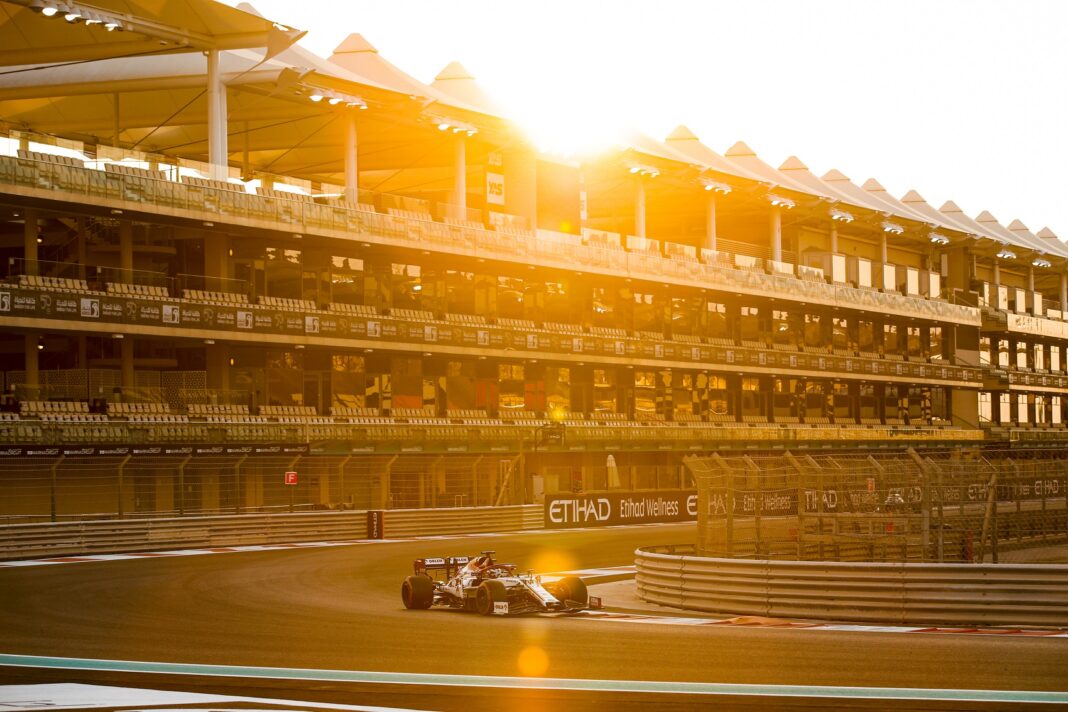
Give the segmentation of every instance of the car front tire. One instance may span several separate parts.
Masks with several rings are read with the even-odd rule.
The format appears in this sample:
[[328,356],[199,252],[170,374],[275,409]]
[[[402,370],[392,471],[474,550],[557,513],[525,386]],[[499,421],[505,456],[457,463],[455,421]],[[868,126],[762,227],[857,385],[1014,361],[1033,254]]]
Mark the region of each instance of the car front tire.
[[476,592],[476,611],[482,615],[491,615],[494,611],[494,603],[499,602],[505,602],[507,599],[507,593],[504,584],[499,581],[484,581],[478,588]]
[[554,583],[550,592],[562,602],[570,601],[584,606],[588,604],[588,593],[586,584],[578,576],[568,576]]

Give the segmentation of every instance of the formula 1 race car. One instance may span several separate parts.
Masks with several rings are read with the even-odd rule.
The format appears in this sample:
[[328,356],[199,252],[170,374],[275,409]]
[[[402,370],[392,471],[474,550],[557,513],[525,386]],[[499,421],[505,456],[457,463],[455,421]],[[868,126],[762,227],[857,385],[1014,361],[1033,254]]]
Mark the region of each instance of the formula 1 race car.
[[540,612],[575,612],[592,607],[600,607],[600,599],[589,597],[585,583],[577,576],[568,576],[556,581],[542,583],[541,578],[532,573],[516,574],[516,565],[496,563],[493,559],[494,551],[484,551],[477,557],[451,557],[418,559],[414,561],[414,574],[404,580],[401,590],[403,603],[407,609],[426,609],[437,606],[467,611],[475,611],[483,615],[511,615]]

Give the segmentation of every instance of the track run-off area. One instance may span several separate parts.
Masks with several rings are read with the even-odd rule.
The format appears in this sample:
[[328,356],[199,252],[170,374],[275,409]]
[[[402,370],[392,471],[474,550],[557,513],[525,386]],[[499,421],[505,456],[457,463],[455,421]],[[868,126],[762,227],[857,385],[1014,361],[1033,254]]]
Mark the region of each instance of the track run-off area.
[[702,706],[717,701],[743,707],[771,700],[809,708],[903,705],[919,709],[968,709],[1068,702],[1068,638],[1061,635],[973,635],[945,631],[932,635],[898,635],[875,626],[709,625],[683,611],[640,615],[605,598],[606,614],[557,617],[487,617],[441,610],[407,611],[398,592],[414,558],[497,551],[497,559],[542,572],[631,566],[635,547],[690,542],[695,536],[694,524],[551,532],[537,532],[231,551],[213,555],[122,556],[67,560],[72,565],[9,565],[0,567],[0,683],[84,682],[337,702],[402,706],[418,709],[490,709],[517,697],[555,710],[601,703],[615,709],[654,701],[662,707]]

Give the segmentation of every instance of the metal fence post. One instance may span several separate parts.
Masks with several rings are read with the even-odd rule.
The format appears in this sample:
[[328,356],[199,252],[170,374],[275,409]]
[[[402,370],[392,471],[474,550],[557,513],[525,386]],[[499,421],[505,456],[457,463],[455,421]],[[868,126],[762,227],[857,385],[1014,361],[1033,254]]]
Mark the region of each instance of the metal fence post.
[[178,486],[179,484],[178,506],[179,516],[185,516],[185,467],[192,460],[192,455],[187,455],[183,461],[178,465]]
[[50,469],[50,518],[53,522],[57,521],[57,471],[61,463],[65,460],[65,456],[61,455],[53,464]]
[[117,515],[120,519],[124,517],[123,488],[124,490],[124,468],[131,458],[131,455],[126,455],[119,465],[117,472]]

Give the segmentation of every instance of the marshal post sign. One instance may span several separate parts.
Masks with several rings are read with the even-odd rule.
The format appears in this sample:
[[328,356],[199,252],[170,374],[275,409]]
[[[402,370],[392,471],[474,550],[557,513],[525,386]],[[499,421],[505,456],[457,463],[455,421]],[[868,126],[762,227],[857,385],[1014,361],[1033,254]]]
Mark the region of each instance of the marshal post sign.
[[691,490],[675,491],[637,492],[616,492],[581,494],[561,494],[547,495],[545,499],[545,527],[556,529],[633,524],[681,522],[697,521],[697,493]]

